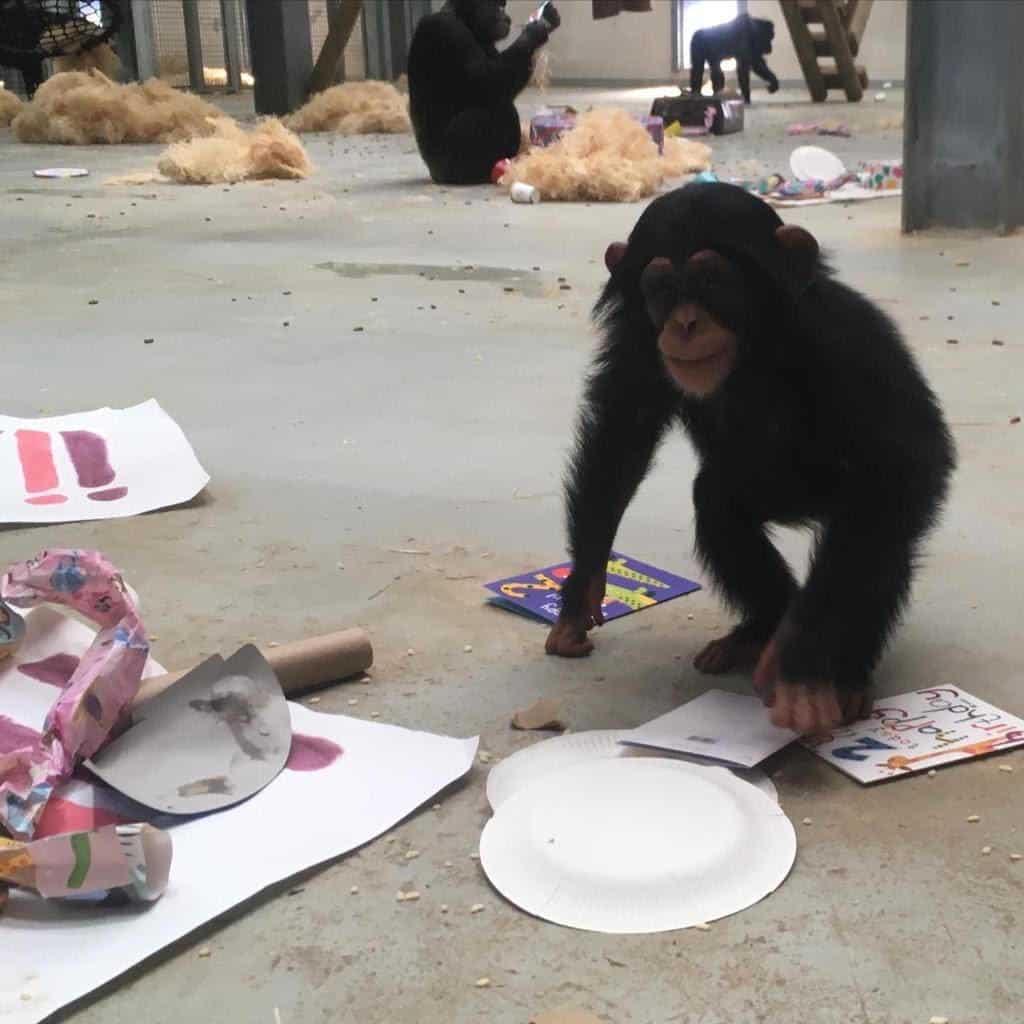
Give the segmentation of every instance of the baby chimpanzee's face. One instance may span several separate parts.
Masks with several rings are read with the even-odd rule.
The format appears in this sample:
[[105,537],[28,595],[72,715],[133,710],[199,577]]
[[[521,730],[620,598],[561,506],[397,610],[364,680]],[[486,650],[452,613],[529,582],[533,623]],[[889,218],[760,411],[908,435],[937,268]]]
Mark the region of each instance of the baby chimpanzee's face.
[[703,250],[694,254],[679,268],[664,256],[652,260],[644,271],[641,282],[651,320],[659,332],[657,344],[666,372],[677,387],[689,396],[701,398],[714,394],[724,383],[736,364],[739,342],[750,313],[740,272],[727,258],[712,250]]
[[460,18],[468,25],[475,36],[483,42],[492,43],[505,39],[510,34],[512,22],[506,11],[506,0],[455,0],[455,9]]

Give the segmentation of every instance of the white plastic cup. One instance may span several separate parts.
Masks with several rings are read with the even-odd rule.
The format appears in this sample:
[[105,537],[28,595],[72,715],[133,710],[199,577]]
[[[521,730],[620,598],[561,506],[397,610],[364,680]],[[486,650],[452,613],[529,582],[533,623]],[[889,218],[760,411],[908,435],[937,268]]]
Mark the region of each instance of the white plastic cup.
[[517,182],[511,187],[510,196],[513,202],[533,204],[540,202],[541,197],[539,190],[533,186],[525,182]]

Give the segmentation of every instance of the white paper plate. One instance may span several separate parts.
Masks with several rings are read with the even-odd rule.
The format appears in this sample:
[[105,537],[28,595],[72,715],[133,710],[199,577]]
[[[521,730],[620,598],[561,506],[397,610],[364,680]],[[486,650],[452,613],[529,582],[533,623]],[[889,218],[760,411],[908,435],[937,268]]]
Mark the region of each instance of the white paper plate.
[[34,171],[35,176],[41,178],[67,178],[88,176],[89,172],[87,169],[70,167],[59,167],[55,168],[45,168]]
[[790,155],[790,168],[794,177],[801,181],[813,180],[832,181],[847,173],[846,167],[837,155],[826,149],[816,146],[799,146]]
[[777,804],[724,769],[702,767],[663,758],[615,758],[581,764],[533,782],[515,792],[485,826],[480,841],[480,861],[493,886],[515,905],[534,915],[565,926],[608,933],[650,933],[690,927],[735,913],[761,900],[783,883],[795,859],[796,837],[792,825]]
[[[601,760],[627,758],[660,758],[683,761],[702,767],[721,767],[698,757],[661,750],[624,746],[617,741],[626,734],[626,730],[592,730],[550,738],[518,751],[491,768],[487,778],[486,793],[492,809],[496,811],[515,791],[544,775],[583,763]],[[777,803],[778,797],[776,787],[761,769],[729,768],[738,778],[756,787]]]

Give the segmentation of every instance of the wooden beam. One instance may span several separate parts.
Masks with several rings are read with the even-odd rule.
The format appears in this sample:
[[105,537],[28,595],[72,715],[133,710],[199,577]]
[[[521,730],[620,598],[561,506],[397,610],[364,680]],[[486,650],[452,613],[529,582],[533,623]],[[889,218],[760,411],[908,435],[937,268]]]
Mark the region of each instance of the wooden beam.
[[790,33],[813,102],[824,102],[827,96],[827,89],[818,63],[813,40],[803,15],[802,6],[797,0],[780,0],[780,5]]
[[862,39],[874,0],[856,0],[856,4],[847,21],[847,28],[850,35],[857,40],[858,46]]
[[859,102],[863,96],[863,88],[859,80],[850,47],[846,28],[838,12],[836,0],[819,0],[818,9],[821,15],[827,37],[832,47],[832,51],[835,58],[838,73],[849,102]]
[[363,6],[362,0],[342,0],[341,5],[334,10],[330,19],[328,33],[310,78],[309,89],[310,94],[320,92],[328,88],[334,83],[336,68],[344,53]]

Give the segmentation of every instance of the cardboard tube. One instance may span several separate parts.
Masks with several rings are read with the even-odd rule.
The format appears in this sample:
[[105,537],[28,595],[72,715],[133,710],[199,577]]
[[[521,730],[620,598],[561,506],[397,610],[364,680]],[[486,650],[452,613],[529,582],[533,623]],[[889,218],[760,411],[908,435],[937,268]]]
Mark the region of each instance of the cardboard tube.
[[[363,672],[373,664],[373,649],[368,635],[361,627],[346,630],[293,642],[260,651],[274,670],[285,694],[291,695]],[[187,673],[180,671],[144,680],[132,706],[140,704],[164,691]]]

